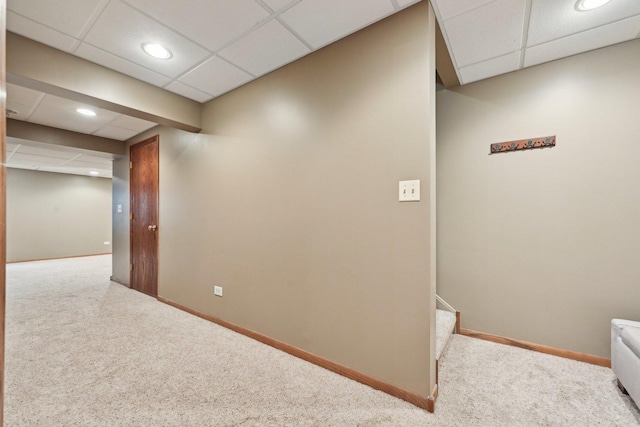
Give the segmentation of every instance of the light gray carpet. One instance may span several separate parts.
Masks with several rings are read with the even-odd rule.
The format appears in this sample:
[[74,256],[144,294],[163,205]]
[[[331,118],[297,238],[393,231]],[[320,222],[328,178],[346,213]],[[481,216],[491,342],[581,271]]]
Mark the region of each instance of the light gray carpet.
[[109,282],[110,257],[93,257],[8,265],[6,384],[5,426],[509,426],[552,425],[557,426],[640,425],[638,409],[617,391],[611,370],[455,335],[440,361],[440,391],[435,414],[430,414],[407,403],[344,378],[218,326],[175,309],[146,296]]

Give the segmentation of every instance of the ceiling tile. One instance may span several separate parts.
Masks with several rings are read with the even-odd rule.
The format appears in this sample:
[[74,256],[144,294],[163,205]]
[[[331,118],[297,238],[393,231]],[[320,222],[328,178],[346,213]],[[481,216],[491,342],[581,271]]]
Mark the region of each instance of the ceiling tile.
[[13,102],[27,106],[35,106],[40,102],[45,93],[34,90],[13,84],[7,83],[6,87],[7,91],[7,100]]
[[76,55],[87,60],[119,72],[149,83],[161,87],[172,80],[168,77],[164,76],[153,71],[112,54],[99,49],[85,43],[82,43],[74,53]]
[[19,120],[28,120],[28,119],[33,111],[34,107],[20,104],[12,102],[8,100],[6,104],[7,111],[6,114],[8,118]]
[[263,0],[264,3],[270,8],[274,11],[278,11],[283,8],[295,2],[295,0]]
[[635,17],[620,21],[607,25],[559,39],[550,42],[526,49],[524,65],[527,67],[554,60],[610,45],[633,39],[637,36],[640,25],[640,15]]
[[308,48],[294,35],[275,19],[266,24],[224,50],[219,55],[254,75],[259,76],[284,65],[310,52]]
[[189,86],[178,81],[174,81],[165,87],[165,89],[201,103],[207,102],[212,99],[212,96],[208,94],[195,89]]
[[[86,36],[85,41],[93,46],[113,54],[148,69],[152,69],[165,76],[176,77],[209,56],[209,52],[189,40],[130,7],[118,1],[112,0],[93,27]],[[142,50],[142,44],[150,42],[162,44],[172,52],[173,56],[166,60],[153,58]]]
[[418,2],[422,0],[397,0],[397,2],[400,8],[404,8],[412,4],[418,3]]
[[[105,169],[105,165],[106,166],[104,162],[94,163],[95,162],[82,161],[82,156],[79,160],[74,160],[65,164],[65,166],[72,167],[88,168],[91,169],[93,168],[98,169]],[[109,166],[111,166],[110,163]]]
[[440,15],[441,20],[445,21],[466,12],[470,11],[493,1],[495,0],[438,0],[434,1],[434,9],[437,9]]
[[141,132],[107,125],[102,127],[93,133],[93,135],[122,141],[129,139]]
[[519,69],[521,53],[522,52],[518,51],[507,55],[482,62],[471,65],[460,69],[463,84],[465,84],[484,79],[490,77],[510,72]]
[[31,154],[26,154],[19,152],[12,156],[8,163],[19,162],[29,162],[34,164],[45,165],[62,165],[69,160],[59,158],[43,156]]
[[[38,107],[32,115],[29,121],[35,123],[69,130],[82,133],[91,134],[104,125],[117,117],[119,114],[89,106],[73,101],[50,95],[46,95]],[[88,117],[78,114],[75,110],[82,107],[86,108],[90,108],[98,114],[94,117]]]
[[11,162],[6,164],[7,167],[19,169],[24,169],[35,170],[39,168],[39,165],[36,163],[28,161],[14,161],[12,160]]
[[8,0],[7,5],[7,9],[46,26],[74,37],[79,37],[85,25],[91,18],[100,4],[101,0],[50,0],[46,1],[36,0]]
[[125,129],[133,130],[138,132],[142,132],[158,125],[156,123],[124,115],[121,115],[109,123],[109,125]]
[[270,13],[253,0],[191,0],[186,6],[184,2],[173,0],[127,0],[128,3],[138,8],[171,28],[180,28],[180,32],[192,40],[212,51],[216,51],[243,34],[268,17]]
[[504,55],[521,49],[524,18],[526,0],[498,0],[458,16],[445,22],[445,27],[452,50],[458,67],[462,67]]
[[75,151],[60,149],[50,149],[22,144],[18,152],[22,154],[29,154],[49,157],[54,158],[63,159],[63,161],[67,161],[80,154]]
[[7,30],[47,45],[70,53],[78,41],[74,38],[52,29],[25,18],[9,11],[7,13]]
[[304,0],[282,14],[281,19],[315,48],[321,47],[360,29],[395,11],[390,0],[349,1],[342,0]]
[[214,57],[179,79],[190,86],[216,97],[250,81],[253,77],[249,74],[230,64],[218,57]]
[[541,0],[535,0],[532,5],[527,46],[533,46],[592,28],[611,23],[618,20],[640,14],[640,1],[634,0],[620,0],[612,1],[599,8],[586,12],[579,12],[574,9],[575,1]]

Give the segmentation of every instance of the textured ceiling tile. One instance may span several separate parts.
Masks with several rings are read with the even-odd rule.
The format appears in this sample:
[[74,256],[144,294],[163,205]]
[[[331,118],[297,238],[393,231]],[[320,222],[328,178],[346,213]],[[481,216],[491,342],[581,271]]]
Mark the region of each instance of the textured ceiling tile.
[[[85,39],[87,43],[148,69],[154,70],[165,76],[176,77],[206,58],[210,53],[189,40],[128,6],[113,0],[106,8]],[[170,59],[158,59],[146,54],[141,47],[145,43],[160,43],[171,51],[173,55]]]
[[19,151],[19,153],[24,154],[30,154],[62,159],[65,161],[71,159],[77,155],[77,152],[63,149],[50,149],[44,148],[37,146],[32,146],[24,144],[21,144]]
[[462,67],[504,55],[521,49],[525,7],[525,0],[498,0],[458,16],[445,22],[445,29],[458,67]]
[[165,87],[165,89],[180,95],[196,101],[202,103],[206,102],[212,99],[212,96],[206,93],[202,92],[187,85],[178,81],[174,81]]
[[[73,101],[50,95],[46,95],[35,111],[32,115],[29,121],[35,123],[69,130],[82,133],[91,134],[104,125],[117,117],[117,113],[96,108]],[[83,116],[76,112],[76,108],[84,108],[90,108],[98,114],[94,117],[89,117]]]
[[274,11],[277,11],[295,2],[295,0],[263,0],[265,4]]
[[29,154],[18,152],[12,156],[10,162],[28,162],[32,164],[45,165],[61,165],[68,161],[68,159],[61,158],[57,157],[51,157],[33,154]]
[[134,63],[102,50],[87,44],[83,42],[76,51],[75,55],[100,65],[154,85],[161,87],[172,80],[168,77],[164,76]]
[[139,132],[132,130],[107,125],[102,127],[98,130],[93,133],[93,135],[101,137],[113,139],[123,141],[131,138],[139,133]]
[[445,21],[456,16],[474,9],[488,3],[494,0],[432,0],[434,7],[439,11],[441,20]]
[[462,83],[465,84],[484,79],[490,77],[510,72],[519,69],[521,53],[518,51],[507,55],[461,68],[460,71],[462,79]]
[[321,47],[345,36],[379,20],[395,10],[390,0],[349,1],[345,0],[304,0],[282,14],[281,19],[315,48]]
[[179,28],[181,33],[212,51],[218,50],[258,24],[269,16],[269,12],[253,0],[191,0],[187,5],[184,1],[170,0],[126,0],[132,5],[143,10],[149,15],[172,28]]
[[597,9],[585,12],[579,12],[574,9],[575,1],[541,0],[533,0],[527,46],[533,46],[616,21],[640,14],[640,0],[614,0]]
[[310,52],[304,44],[275,19],[263,26],[219,53],[219,55],[256,76],[262,75],[286,64]]
[[125,129],[134,130],[132,131],[142,132],[151,128],[157,125],[156,123],[124,115],[120,115],[120,116],[110,122],[109,125]]
[[35,106],[41,100],[44,95],[44,93],[34,90],[13,84],[7,83],[6,87],[7,91],[7,97],[8,101],[14,102],[20,104],[28,106]]
[[397,0],[397,2],[400,8],[404,8],[412,4],[418,3],[418,2],[422,0]]
[[40,24],[8,11],[7,16],[7,30],[63,51],[70,52],[78,41],[76,39],[60,32],[46,27]]
[[626,41],[635,38],[640,27],[640,16],[631,18],[583,32],[549,42],[526,49],[524,65],[527,67],[569,56],[610,45]]
[[179,80],[190,86],[213,96],[218,96],[248,82],[254,78],[251,75],[230,64],[218,57],[214,57],[180,78]]
[[7,5],[7,9],[56,30],[74,37],[79,37],[85,25],[90,20],[102,0],[49,0],[45,1],[39,0],[8,0]]

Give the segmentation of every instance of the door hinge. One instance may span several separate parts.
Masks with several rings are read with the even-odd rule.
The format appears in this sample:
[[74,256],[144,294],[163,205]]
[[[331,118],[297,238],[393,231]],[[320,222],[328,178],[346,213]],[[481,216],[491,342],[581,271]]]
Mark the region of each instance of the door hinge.
[[133,164],[130,160],[130,169],[134,168],[133,167]]
[[132,262],[130,265],[130,271],[133,271],[134,269],[134,265]]
[[133,220],[134,218],[134,214],[132,213],[130,213],[130,220]]

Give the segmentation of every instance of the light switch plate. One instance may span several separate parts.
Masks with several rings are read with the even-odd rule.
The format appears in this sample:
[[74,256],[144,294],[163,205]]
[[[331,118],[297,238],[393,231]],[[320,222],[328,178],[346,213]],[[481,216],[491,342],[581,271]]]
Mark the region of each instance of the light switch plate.
[[117,207],[117,213],[122,213],[123,211],[123,206],[122,204],[118,204]]
[[221,297],[223,296],[223,288],[220,286],[214,286],[214,295]]
[[420,201],[420,180],[410,180],[406,181],[399,181],[399,202],[412,201]]

